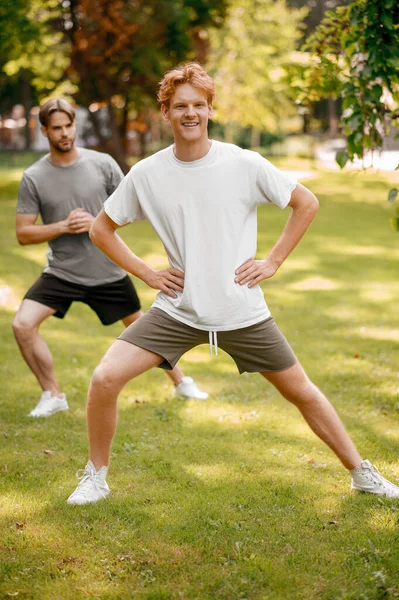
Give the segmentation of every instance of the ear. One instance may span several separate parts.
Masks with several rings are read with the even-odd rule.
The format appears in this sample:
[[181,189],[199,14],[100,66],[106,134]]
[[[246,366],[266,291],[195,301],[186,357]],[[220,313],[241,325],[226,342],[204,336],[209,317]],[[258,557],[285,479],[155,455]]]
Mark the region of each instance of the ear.
[[164,120],[168,122],[169,120],[169,108],[164,104],[162,104],[161,107],[161,112]]
[[208,115],[210,119],[212,119],[214,114],[213,107],[213,106],[212,102],[208,104]]
[[47,127],[43,126],[40,127],[42,134],[46,137],[48,137],[48,134]]

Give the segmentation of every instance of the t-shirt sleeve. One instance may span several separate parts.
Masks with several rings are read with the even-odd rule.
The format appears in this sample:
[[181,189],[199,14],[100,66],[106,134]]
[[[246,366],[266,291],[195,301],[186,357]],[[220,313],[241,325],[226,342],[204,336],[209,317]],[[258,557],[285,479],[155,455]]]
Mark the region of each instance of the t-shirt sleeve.
[[146,218],[141,207],[134,183],[134,179],[133,170],[131,170],[122,180],[117,188],[104,204],[104,211],[114,222],[121,226],[131,223],[137,220],[142,220]]
[[116,161],[111,157],[109,157],[109,161],[107,181],[107,192],[109,196],[115,191],[120,183],[123,179],[124,175],[120,167]]
[[273,203],[283,209],[288,205],[292,193],[297,185],[297,180],[293,177],[277,169],[274,165],[257,153],[252,153],[256,155],[257,168],[256,181],[256,204]]
[[35,186],[29,177],[25,174],[24,174],[20,183],[18,193],[17,213],[26,214],[38,215],[40,212],[40,200]]

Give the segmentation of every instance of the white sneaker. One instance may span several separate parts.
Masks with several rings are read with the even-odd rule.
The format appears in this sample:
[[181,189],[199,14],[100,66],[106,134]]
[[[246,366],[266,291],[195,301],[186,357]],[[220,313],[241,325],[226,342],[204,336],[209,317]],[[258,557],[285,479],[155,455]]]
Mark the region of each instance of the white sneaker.
[[372,493],[390,498],[399,498],[399,487],[389,481],[380,475],[379,470],[367,460],[363,460],[360,467],[355,468],[350,471],[352,478],[351,489]]
[[28,417],[46,417],[56,413],[60,411],[65,411],[69,409],[65,394],[62,394],[61,398],[52,395],[51,391],[44,391],[41,396],[39,402],[33,410],[29,413]]
[[184,376],[180,384],[175,387],[175,396],[182,398],[192,398],[202,400],[208,399],[208,393],[201,391],[196,384],[194,380],[190,377]]
[[68,498],[67,503],[73,505],[81,505],[89,503],[94,503],[106,497],[110,494],[110,490],[105,480],[107,474],[108,468],[104,466],[97,471],[96,470],[93,463],[89,460],[81,477],[79,474],[79,470],[76,474],[80,481],[76,489]]

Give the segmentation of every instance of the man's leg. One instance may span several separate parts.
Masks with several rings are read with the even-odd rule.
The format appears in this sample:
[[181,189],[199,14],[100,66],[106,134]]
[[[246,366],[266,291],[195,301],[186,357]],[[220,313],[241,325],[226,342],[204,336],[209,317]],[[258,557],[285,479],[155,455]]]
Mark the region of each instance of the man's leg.
[[275,386],[283,396],[298,408],[315,434],[331,448],[342,463],[351,473],[351,488],[356,490],[393,498],[399,498],[399,487],[383,477],[375,467],[367,460],[362,460],[336,412],[325,396],[321,392],[308,378],[301,366],[298,363],[288,369],[278,372],[266,372],[260,373]]
[[126,383],[135,377],[160,364],[163,358],[158,355],[121,340],[116,340],[107,352],[94,372],[89,388],[87,407],[87,419],[90,450],[90,458],[97,470],[103,466],[108,466],[111,444],[116,430],[117,414],[117,399],[120,392]]
[[283,396],[297,407],[314,433],[329,446],[340,460],[345,468],[350,470],[360,466],[362,460],[334,408],[322,393],[309,379],[300,364],[296,363],[295,365],[283,371],[275,372],[266,372],[260,373],[274,385]]
[[146,371],[159,365],[162,361],[162,357],[122,340],[116,340],[110,348],[94,372],[89,388],[87,407],[87,425],[90,449],[88,463],[77,487],[67,500],[68,504],[79,505],[98,501],[109,495],[110,491],[105,479],[107,474],[109,462],[111,445],[116,430],[117,416],[117,399],[120,391],[129,380]]
[[43,391],[51,391],[53,395],[61,397],[61,391],[55,375],[52,355],[49,348],[43,339],[39,334],[39,326],[44,320],[54,314],[56,310],[32,300],[25,299],[21,305],[13,320],[12,325],[15,337],[23,357],[31,370],[36,377]]
[[[180,367],[177,365],[171,370],[165,370],[166,375],[170,378],[174,386],[175,386],[177,395],[184,397],[190,397],[198,399],[205,399],[209,396],[207,393],[200,390],[192,378],[186,377]],[[122,319],[123,324],[127,327],[133,323],[144,314],[142,310],[140,310]]]

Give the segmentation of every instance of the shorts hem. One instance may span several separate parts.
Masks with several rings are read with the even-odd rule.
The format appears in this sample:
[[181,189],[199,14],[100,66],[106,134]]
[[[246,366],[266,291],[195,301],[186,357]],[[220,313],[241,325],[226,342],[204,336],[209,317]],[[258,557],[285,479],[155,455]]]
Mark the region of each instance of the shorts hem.
[[247,372],[248,373],[275,373],[282,372],[289,369],[299,362],[298,361],[297,358],[293,363],[287,366],[281,368],[273,369],[268,369],[262,370],[256,369],[250,370],[245,368],[243,369],[238,366],[236,362],[236,365],[240,375]]
[[67,311],[67,310],[63,312],[60,312],[59,307],[52,305],[48,302],[47,301],[39,300],[37,298],[29,296],[27,293],[23,298],[23,300],[30,300],[36,302],[41,305],[52,309],[56,311],[52,316],[60,319],[64,319],[66,315]]

